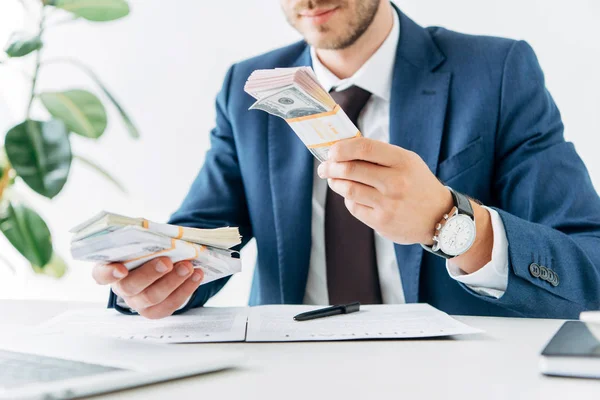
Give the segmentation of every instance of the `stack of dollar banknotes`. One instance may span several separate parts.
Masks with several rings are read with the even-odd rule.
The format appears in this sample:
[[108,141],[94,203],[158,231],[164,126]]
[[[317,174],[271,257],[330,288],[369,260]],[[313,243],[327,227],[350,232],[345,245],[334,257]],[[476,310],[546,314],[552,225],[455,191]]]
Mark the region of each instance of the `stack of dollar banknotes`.
[[257,100],[250,108],[262,110],[285,120],[315,157],[321,162],[326,161],[329,149],[336,141],[362,136],[358,129],[324,88],[320,85],[311,67],[299,67],[297,68],[280,68],[254,71],[247,80],[244,90]]
[[241,243],[241,238],[238,228],[230,227],[211,229],[200,229],[157,223],[141,218],[132,218],[106,212],[102,212],[72,229],[73,236],[71,246],[71,252],[74,259],[99,263],[119,262],[124,264],[130,271],[155,258],[163,256],[170,258],[174,262],[189,260],[195,268],[200,268],[204,273],[203,284],[241,271],[241,263],[239,253],[229,249]]

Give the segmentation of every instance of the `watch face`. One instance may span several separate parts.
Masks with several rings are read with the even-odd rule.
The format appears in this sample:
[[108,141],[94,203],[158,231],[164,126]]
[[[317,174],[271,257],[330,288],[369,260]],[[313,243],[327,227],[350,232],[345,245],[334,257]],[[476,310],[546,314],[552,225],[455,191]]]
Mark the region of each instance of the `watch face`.
[[440,249],[445,253],[452,256],[457,256],[467,251],[473,243],[476,235],[474,221],[466,215],[457,215],[450,218],[445,224],[438,236]]

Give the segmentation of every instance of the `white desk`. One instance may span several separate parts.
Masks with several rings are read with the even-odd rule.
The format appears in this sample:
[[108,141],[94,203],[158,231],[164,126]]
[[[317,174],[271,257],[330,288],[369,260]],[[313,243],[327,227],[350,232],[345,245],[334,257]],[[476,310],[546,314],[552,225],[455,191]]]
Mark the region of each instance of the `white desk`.
[[[600,399],[600,380],[590,380],[544,377],[538,371],[538,354],[545,344],[559,327],[562,321],[554,320],[515,319],[478,317],[458,317],[466,323],[485,330],[485,334],[442,340],[367,341],[308,343],[252,343],[176,345],[234,349],[244,353],[248,360],[243,367],[222,372],[125,391],[98,397],[104,399],[201,399],[208,400],[241,399],[339,400],[348,399],[370,400],[375,399],[503,399]],[[36,324],[65,310],[86,307],[103,307],[104,304],[0,300],[0,325],[17,324]]]

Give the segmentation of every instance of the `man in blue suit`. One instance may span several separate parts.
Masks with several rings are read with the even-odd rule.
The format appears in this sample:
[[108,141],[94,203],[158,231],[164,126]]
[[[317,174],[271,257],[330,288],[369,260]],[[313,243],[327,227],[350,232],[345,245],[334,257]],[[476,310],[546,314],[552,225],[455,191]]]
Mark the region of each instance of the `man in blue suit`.
[[[426,302],[451,314],[574,318],[585,309],[600,309],[600,200],[573,145],[564,140],[562,118],[547,89],[534,52],[525,42],[460,34],[440,28],[421,28],[386,0],[280,0],[289,23],[303,35],[305,40],[231,66],[216,102],[217,118],[205,164],[171,223],[206,228],[239,225],[244,244],[256,237],[259,254],[249,304],[321,304],[358,300],[368,303]],[[312,65],[319,80],[357,125],[364,137],[341,141],[332,147],[327,161],[319,165],[284,120],[256,111],[247,111],[253,100],[242,88],[253,70]],[[96,265],[93,274],[98,283],[111,285],[110,306],[129,313],[136,311],[147,318],[160,318],[202,305],[228,282],[226,278],[201,286],[202,274],[185,261],[175,264],[161,257],[129,273],[122,264]]]

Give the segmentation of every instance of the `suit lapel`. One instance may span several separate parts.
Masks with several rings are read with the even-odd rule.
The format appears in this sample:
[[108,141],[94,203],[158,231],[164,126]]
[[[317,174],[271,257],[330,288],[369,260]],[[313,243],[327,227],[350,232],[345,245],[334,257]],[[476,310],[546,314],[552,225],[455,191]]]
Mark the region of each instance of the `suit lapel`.
[[[432,72],[444,61],[444,55],[437,49],[428,32],[400,13],[401,24],[400,40],[398,45],[392,85],[392,92],[390,108],[390,143],[412,151],[420,155],[434,174],[436,173],[445,117],[451,73]],[[395,245],[395,250],[407,304],[417,302],[419,298],[419,278],[423,251],[419,245]]]
[[[275,234],[277,238],[277,249],[281,303],[294,304],[301,304],[304,296],[310,259],[312,211],[313,158],[302,142],[283,119],[269,115],[268,120],[268,157],[271,193],[274,207]],[[299,58],[290,67],[311,66],[310,48],[306,45]]]

